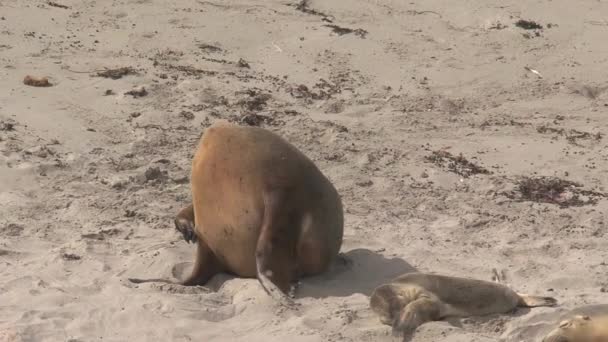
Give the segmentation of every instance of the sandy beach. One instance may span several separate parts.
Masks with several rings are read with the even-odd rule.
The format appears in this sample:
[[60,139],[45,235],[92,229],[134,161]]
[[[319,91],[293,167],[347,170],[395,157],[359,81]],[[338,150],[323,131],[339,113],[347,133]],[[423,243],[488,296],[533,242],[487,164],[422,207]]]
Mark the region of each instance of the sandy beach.
[[[395,341],[388,326],[382,325],[368,306],[372,288],[406,272],[418,271],[491,280],[493,267],[506,270],[511,287],[523,293],[556,297],[560,306],[518,310],[514,313],[427,323],[419,328],[412,342],[537,341],[564,316],[578,311],[608,311],[608,136],[608,2],[599,0],[487,1],[411,0],[274,1],[248,0],[139,0],[84,1],[0,0],[0,342],[73,341],[249,341],[282,342]],[[302,305],[296,312],[279,308],[256,281],[219,274],[205,287],[186,287],[158,283],[132,284],[127,277],[183,279],[191,269],[195,250],[174,228],[173,218],[190,200],[190,167],[194,149],[205,128],[219,119],[266,128],[278,133],[310,157],[338,189],[344,203],[345,229],[341,256],[327,273],[302,280],[295,300]],[[27,76],[49,80],[43,87],[23,83]]]

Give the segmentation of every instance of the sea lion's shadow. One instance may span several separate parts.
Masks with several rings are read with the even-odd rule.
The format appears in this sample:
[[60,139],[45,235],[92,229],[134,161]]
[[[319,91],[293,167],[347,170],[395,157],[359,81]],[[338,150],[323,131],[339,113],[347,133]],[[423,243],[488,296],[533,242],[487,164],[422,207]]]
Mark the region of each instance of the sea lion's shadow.
[[338,297],[345,297],[357,293],[363,294],[369,296],[373,291],[375,287],[388,282],[399,275],[416,271],[416,269],[400,258],[387,258],[376,252],[367,249],[359,248],[340,254],[336,261],[332,264],[329,270],[324,273],[319,275],[301,278],[296,294],[297,298],[311,297],[315,298]]
[[[415,268],[400,258],[387,258],[380,254],[369,249],[359,248],[340,254],[328,271],[316,276],[301,277],[295,294],[296,298],[307,298],[345,297],[358,293],[369,296],[377,286],[387,283],[396,277],[406,273],[416,272]],[[219,291],[226,282],[239,277],[229,273],[221,273],[214,276],[205,286],[214,291]],[[189,273],[193,263],[188,262],[173,266],[173,277],[177,279],[184,279]]]
[[498,313],[479,316],[450,317],[442,319],[446,322],[455,327],[463,328],[467,325],[472,325],[470,324],[478,325],[485,324],[489,322],[495,321],[498,319],[509,320],[525,316],[531,311],[531,308],[523,307],[518,307],[512,311],[504,313]]

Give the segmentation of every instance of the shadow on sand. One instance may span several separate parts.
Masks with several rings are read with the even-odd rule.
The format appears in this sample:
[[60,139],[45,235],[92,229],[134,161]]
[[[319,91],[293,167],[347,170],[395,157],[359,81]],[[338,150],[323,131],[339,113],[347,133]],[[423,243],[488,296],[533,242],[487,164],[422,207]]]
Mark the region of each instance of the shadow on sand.
[[398,258],[387,259],[382,255],[367,249],[354,249],[345,253],[341,253],[339,257],[328,271],[320,275],[300,279],[300,285],[297,291],[296,298],[311,297],[316,298],[335,297],[343,297],[358,293],[370,296],[374,288],[402,274],[416,271],[416,269],[403,260]]
[[[313,297],[311,298],[344,297],[357,293],[369,296],[376,287],[391,280],[396,277],[403,274],[417,271],[413,267],[403,260],[398,258],[389,259],[378,253],[367,249],[360,248],[341,253],[334,263],[327,272],[316,276],[300,278],[300,284],[296,292],[296,298]],[[214,291],[218,291],[226,281],[236,278],[233,274],[221,273],[212,278],[205,286]],[[174,279],[185,279],[190,273],[193,262],[184,262],[174,266],[172,272]]]

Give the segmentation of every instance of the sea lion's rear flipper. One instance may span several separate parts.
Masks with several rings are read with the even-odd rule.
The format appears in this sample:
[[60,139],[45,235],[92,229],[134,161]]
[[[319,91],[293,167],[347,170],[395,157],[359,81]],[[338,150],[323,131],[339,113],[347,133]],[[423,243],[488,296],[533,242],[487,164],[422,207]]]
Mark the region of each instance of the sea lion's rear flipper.
[[441,319],[441,303],[436,300],[425,296],[412,301],[403,308],[400,315],[393,324],[393,335],[396,336],[402,333],[404,337],[404,340],[408,340],[415,331],[417,327],[426,322],[435,321]]
[[500,270],[500,273],[496,268],[492,268],[492,281],[501,285],[503,285],[511,289],[511,285],[512,284],[508,283],[507,273],[505,269]]
[[557,305],[557,301],[554,297],[531,296],[526,294],[522,294],[518,293],[520,299],[518,303],[518,307],[537,307],[546,306],[551,307]]
[[503,269],[499,272],[496,268],[492,268],[492,280],[495,282],[503,284],[507,282],[507,279],[506,270]]
[[204,241],[198,238],[196,257],[192,272],[190,276],[186,280],[181,283],[181,285],[188,286],[204,285],[216,274],[223,271],[223,267],[215,255]]
[[286,210],[285,205],[290,202],[286,200],[286,192],[282,190],[273,190],[264,194],[264,215],[260,235],[257,242],[256,251],[256,259],[257,277],[261,285],[268,294],[280,303],[289,306],[296,305],[288,295],[292,283],[295,278],[295,263],[296,227],[292,226],[296,222],[291,222],[289,214]]

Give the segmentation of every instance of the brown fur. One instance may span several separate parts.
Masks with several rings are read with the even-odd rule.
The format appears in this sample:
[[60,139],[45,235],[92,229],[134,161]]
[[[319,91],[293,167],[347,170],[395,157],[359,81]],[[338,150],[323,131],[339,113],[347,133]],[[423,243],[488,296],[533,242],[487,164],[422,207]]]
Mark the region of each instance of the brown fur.
[[370,299],[370,306],[375,313],[379,315],[382,324],[392,325],[394,334],[404,333],[406,336],[412,334],[418,326],[426,322],[439,320],[449,317],[479,316],[497,313],[508,313],[517,307],[552,306],[556,304],[556,300],[549,297],[537,297],[518,294],[507,286],[494,282],[424,273],[410,273],[401,276],[384,285],[379,286],[374,290]]
[[577,315],[567,320],[560,322],[559,326],[549,333],[542,341],[545,342],[604,342],[608,341],[608,315],[594,316]]
[[232,273],[242,277],[257,277],[266,291],[277,299],[285,299],[291,285],[300,276],[314,275],[325,271],[338,253],[341,246],[343,234],[343,212],[341,200],[334,186],[303,153],[277,135],[265,129],[219,122],[206,129],[201,139],[192,163],[192,204],[181,210],[175,220],[176,229],[182,233],[185,240],[197,242],[197,254],[194,268],[190,277],[182,285],[195,285],[204,284],[214,275],[223,271]]

